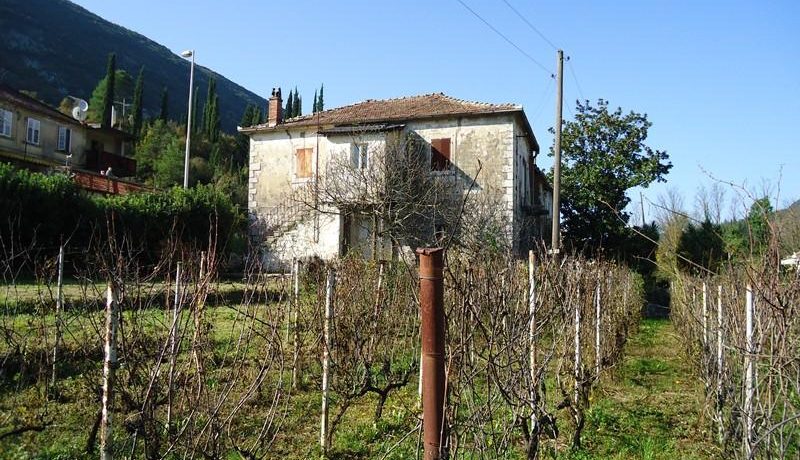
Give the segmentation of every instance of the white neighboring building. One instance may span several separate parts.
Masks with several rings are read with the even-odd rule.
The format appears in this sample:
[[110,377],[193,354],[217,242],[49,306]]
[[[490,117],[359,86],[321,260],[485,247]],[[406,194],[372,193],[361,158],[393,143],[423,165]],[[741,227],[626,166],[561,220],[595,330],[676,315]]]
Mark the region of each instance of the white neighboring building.
[[355,222],[344,213],[317,213],[312,222],[293,220],[299,205],[288,199],[293,189],[318,183],[332,159],[350,158],[354,162],[368,160],[369,153],[383,144],[390,132],[409,134],[424,141],[433,174],[450,171],[467,178],[477,177],[476,185],[480,192],[497,198],[507,229],[507,236],[516,254],[523,255],[533,242],[548,235],[551,216],[552,190],[545,177],[534,163],[540,148],[521,105],[477,103],[453,98],[440,93],[384,100],[370,100],[313,114],[283,120],[281,112],[281,91],[275,88],[269,102],[267,123],[238,129],[250,137],[248,207],[254,236],[263,240],[266,260],[273,265],[283,265],[294,258],[317,257],[331,259],[355,248],[359,242],[370,238],[373,231],[369,223]]

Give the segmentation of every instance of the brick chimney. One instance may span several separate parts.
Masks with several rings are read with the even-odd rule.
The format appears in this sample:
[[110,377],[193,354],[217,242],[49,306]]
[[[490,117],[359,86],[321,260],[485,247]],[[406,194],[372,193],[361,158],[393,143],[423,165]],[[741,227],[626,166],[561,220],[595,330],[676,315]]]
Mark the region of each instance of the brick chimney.
[[280,87],[276,88],[273,88],[271,96],[269,100],[268,115],[268,126],[273,127],[278,124],[282,123],[282,104],[281,91]]

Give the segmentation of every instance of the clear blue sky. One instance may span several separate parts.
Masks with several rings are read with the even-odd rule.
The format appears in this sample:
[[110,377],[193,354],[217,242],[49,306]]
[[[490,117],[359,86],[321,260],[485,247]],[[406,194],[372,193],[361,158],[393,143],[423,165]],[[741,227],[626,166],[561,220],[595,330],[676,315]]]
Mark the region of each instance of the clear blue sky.
[[[652,1],[630,0],[607,2],[565,0],[560,2],[506,0],[572,59],[565,69],[565,119],[573,116],[575,99],[607,98],[612,106],[647,114],[652,124],[648,144],[667,151],[674,165],[667,182],[644,191],[652,201],[668,187],[679,189],[690,208],[697,186],[713,182],[709,175],[760,190],[766,180],[777,186],[781,174],[779,207],[800,197],[800,1]],[[297,0],[290,2],[183,0],[168,1],[140,0],[135,1],[77,0],[79,4],[102,17],[147,36],[175,51],[196,48],[198,62],[267,98],[273,86],[298,87],[308,111],[316,88],[324,82],[326,108],[360,101],[441,91],[456,97],[487,102],[522,103],[545,152],[553,143],[547,129],[554,125],[554,82],[549,74],[555,69],[556,52],[501,0],[462,0],[548,70],[544,70],[493,32],[456,0],[388,2],[359,0],[323,2]],[[552,161],[543,154],[539,165],[549,168]],[[653,210],[646,204],[648,221]]]

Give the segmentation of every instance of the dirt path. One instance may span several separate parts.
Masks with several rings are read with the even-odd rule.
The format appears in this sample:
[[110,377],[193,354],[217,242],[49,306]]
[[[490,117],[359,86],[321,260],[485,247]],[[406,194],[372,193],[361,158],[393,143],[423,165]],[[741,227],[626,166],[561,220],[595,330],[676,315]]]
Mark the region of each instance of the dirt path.
[[587,415],[587,425],[584,433],[584,451],[575,454],[574,458],[633,459],[705,459],[718,457],[717,449],[708,441],[707,422],[702,419],[703,393],[702,383],[693,376],[691,367],[682,352],[680,340],[669,320],[643,320],[638,333],[632,337],[626,347],[624,361],[613,376],[607,376],[594,396],[593,407]]

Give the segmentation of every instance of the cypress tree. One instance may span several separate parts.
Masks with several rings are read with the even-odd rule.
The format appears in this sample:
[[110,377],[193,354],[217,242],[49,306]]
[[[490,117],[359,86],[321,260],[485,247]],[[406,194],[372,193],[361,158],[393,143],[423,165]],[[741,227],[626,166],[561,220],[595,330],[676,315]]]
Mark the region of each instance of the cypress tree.
[[319,95],[317,103],[317,110],[319,111],[323,111],[324,109],[324,101],[323,97],[324,89],[324,84],[323,82],[319,91]]
[[209,78],[208,84],[207,95],[204,108],[203,125],[203,132],[209,140],[211,140],[214,122],[213,108],[214,102],[216,95],[216,82],[214,78]]
[[209,142],[215,143],[219,140],[220,132],[220,127],[219,102],[218,95],[214,94],[213,102],[212,103],[210,113],[209,136]]
[[198,126],[198,121],[197,121],[200,117],[197,110],[198,110],[199,92],[199,86],[195,86],[193,94],[192,111],[193,115],[192,120],[192,124],[191,128],[193,133],[199,133]]
[[248,103],[243,113],[241,121],[239,125],[241,127],[248,127],[253,125],[253,108],[254,108],[252,104]]
[[142,105],[143,89],[143,78],[144,66],[142,66],[138,75],[135,86],[132,105],[133,118],[132,123],[132,133],[137,139],[140,133],[142,124],[143,109]]
[[288,95],[286,106],[284,112],[285,119],[286,118],[292,118],[294,115],[294,110],[293,106],[294,104],[294,100],[292,90],[290,90],[289,97]]
[[301,109],[301,100],[299,96],[299,92],[295,86],[294,92],[293,109],[293,117],[295,117],[300,116],[302,112]]
[[318,111],[318,107],[317,90],[315,90],[312,108],[312,113],[316,113]]
[[263,118],[263,114],[258,106],[254,106],[253,117],[253,125],[256,125],[260,124],[264,122]]
[[106,80],[107,80],[105,93],[103,99],[103,107],[101,119],[101,127],[110,127],[111,123],[114,94],[115,78],[116,72],[115,57],[115,53],[110,53],[108,57]]
[[162,90],[161,99],[161,106],[160,110],[159,119],[160,119],[166,122],[169,116],[168,109],[168,91],[165,85]]

